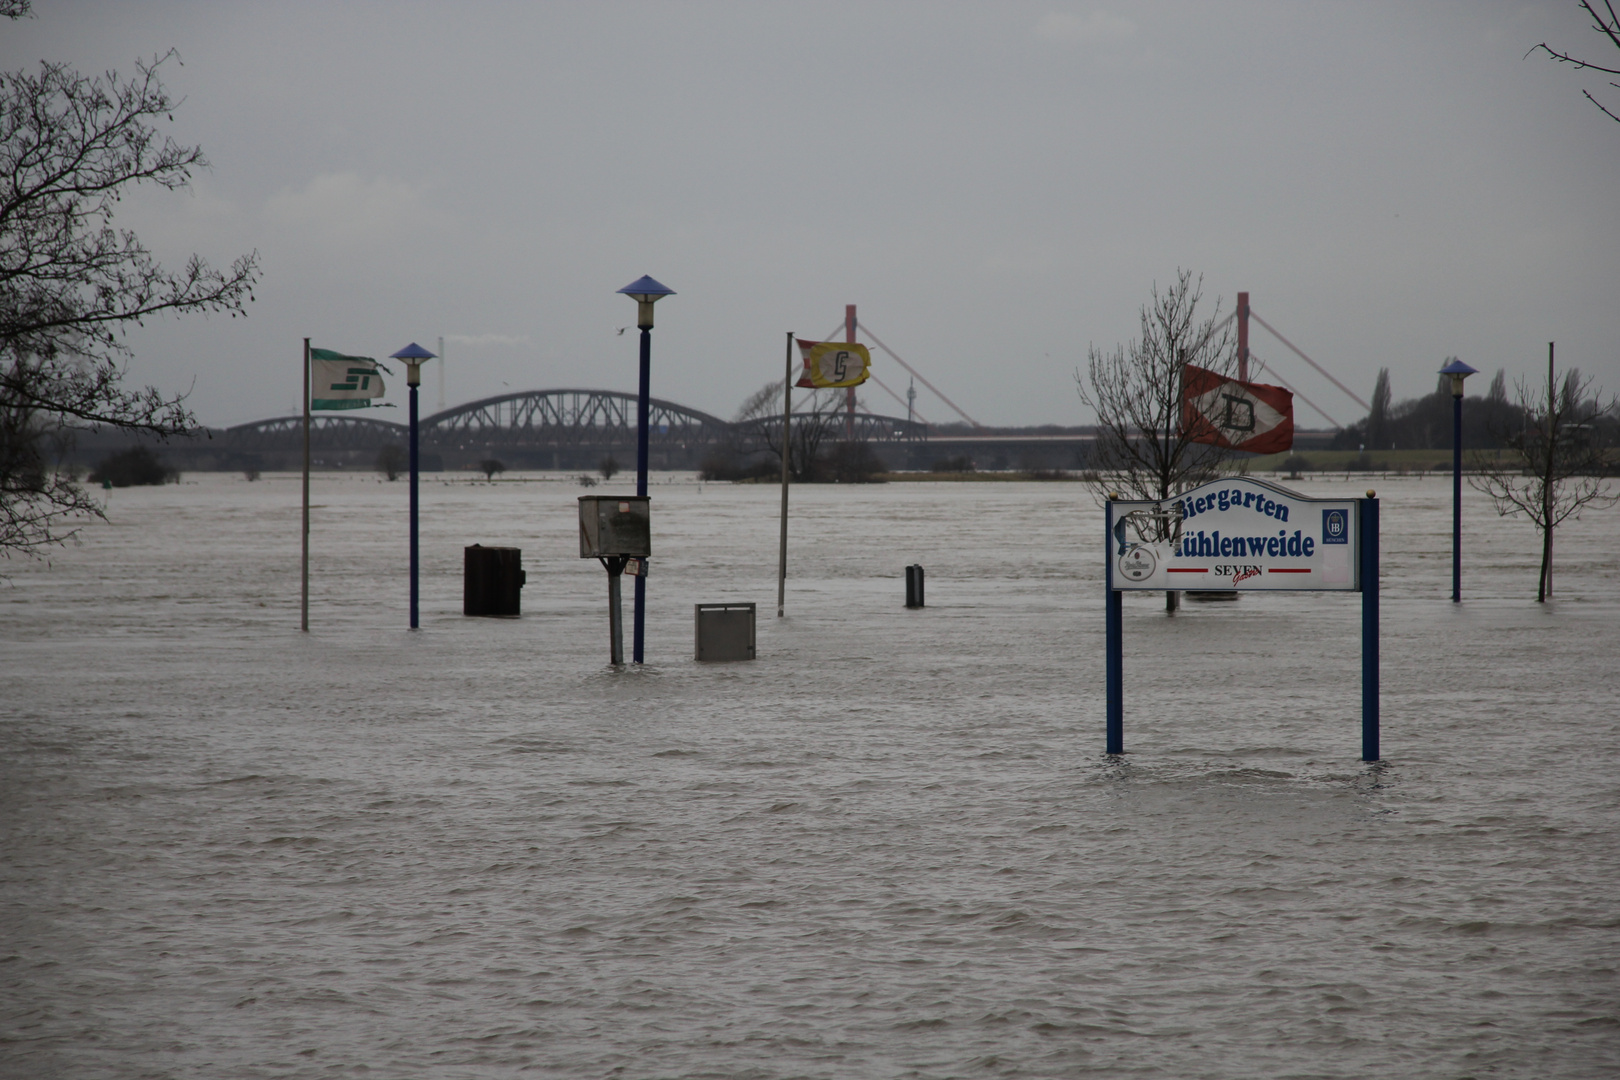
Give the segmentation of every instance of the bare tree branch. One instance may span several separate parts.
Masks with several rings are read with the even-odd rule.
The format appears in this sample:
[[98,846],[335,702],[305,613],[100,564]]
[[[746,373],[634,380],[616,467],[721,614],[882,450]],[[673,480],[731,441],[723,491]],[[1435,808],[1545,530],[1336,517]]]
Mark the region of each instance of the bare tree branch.
[[1092,465],[1098,477],[1093,486],[1099,500],[1116,491],[1133,498],[1163,501],[1216,475],[1231,451],[1191,440],[1182,429],[1182,375],[1188,364],[1231,376],[1236,368],[1236,343],[1221,323],[1219,298],[1209,318],[1198,318],[1202,280],[1180,269],[1174,282],[1162,292],[1154,285],[1149,303],[1140,310],[1140,338],[1110,351],[1090,347],[1086,373],[1075,372],[1081,400],[1096,414],[1098,429]]
[[[1581,0],[1580,5],[1593,20],[1592,29],[1598,32],[1615,48],[1620,49],[1620,15],[1616,11],[1613,0],[1603,0],[1606,15],[1599,13],[1590,0]],[[1525,58],[1540,50],[1556,62],[1570,65],[1577,71],[1589,69],[1620,76],[1620,68],[1610,67],[1577,57],[1566,51],[1556,50],[1543,41],[1526,51]],[[1607,116],[1620,123],[1620,114],[1601,103],[1590,91],[1582,89],[1583,95]],[[1610,83],[1611,87],[1620,89],[1620,84]]]
[[[133,232],[112,227],[115,206],[132,185],[152,184],[169,191],[188,187],[193,171],[209,165],[199,149],[160,135],[154,124],[172,119],[173,102],[163,87],[158,69],[178,56],[173,51],[138,64],[133,78],[83,76],[62,63],[42,63],[37,72],[0,73],[0,553],[30,552],[67,538],[56,526],[66,518],[101,512],[70,478],[53,472],[47,451],[69,433],[69,425],[111,426],[168,436],[195,426],[181,395],[166,395],[152,386],[130,391],[123,387],[124,330],[156,315],[224,313],[243,316],[258,274],[257,253],[237,258],[227,270],[215,270],[194,254],[179,272],[165,271]],[[0,14],[26,13],[27,5],[17,3]]]

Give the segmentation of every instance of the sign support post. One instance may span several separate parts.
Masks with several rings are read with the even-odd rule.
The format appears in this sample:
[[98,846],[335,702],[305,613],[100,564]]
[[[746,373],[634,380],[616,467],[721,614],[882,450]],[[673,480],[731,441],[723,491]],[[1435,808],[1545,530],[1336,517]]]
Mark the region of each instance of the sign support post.
[[302,505],[301,609],[300,628],[302,632],[308,632],[310,514],[310,474],[311,464],[310,441],[311,413],[311,368],[310,337],[303,338],[303,450]]
[[1362,761],[1380,761],[1379,604],[1379,503],[1370,489],[1367,497],[1360,500],[1360,581],[1362,600]]
[[[1123,755],[1123,699],[1122,624],[1122,592],[1114,588],[1114,559],[1110,551],[1105,574],[1106,618],[1106,661],[1106,754],[1111,755]],[[1105,545],[1113,544],[1114,504],[1111,495],[1106,507]]]

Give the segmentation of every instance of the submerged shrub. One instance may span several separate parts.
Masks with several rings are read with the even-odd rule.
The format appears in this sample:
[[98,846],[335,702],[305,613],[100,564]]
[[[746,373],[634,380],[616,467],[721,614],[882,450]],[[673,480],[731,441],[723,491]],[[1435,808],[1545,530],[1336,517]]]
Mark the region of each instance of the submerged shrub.
[[119,488],[140,485],[160,485],[171,481],[178,482],[180,474],[155,455],[149,448],[137,445],[103,458],[89,477],[91,483],[108,485]]

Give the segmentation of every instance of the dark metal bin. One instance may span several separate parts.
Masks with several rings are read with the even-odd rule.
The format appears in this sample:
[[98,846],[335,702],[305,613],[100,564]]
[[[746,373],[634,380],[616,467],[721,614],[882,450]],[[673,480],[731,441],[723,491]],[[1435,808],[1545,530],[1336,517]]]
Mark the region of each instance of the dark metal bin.
[[464,548],[464,616],[520,616],[520,594],[527,574],[521,567],[521,549],[505,547],[486,547],[477,544]]
[[751,660],[755,658],[755,623],[756,605],[752,603],[695,604],[695,659],[699,661],[728,661]]

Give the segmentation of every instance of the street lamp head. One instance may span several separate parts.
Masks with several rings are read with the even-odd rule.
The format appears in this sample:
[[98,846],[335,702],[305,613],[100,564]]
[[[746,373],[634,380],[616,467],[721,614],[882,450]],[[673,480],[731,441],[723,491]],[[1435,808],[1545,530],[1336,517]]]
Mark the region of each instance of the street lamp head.
[[617,291],[629,296],[638,302],[638,329],[649,330],[653,327],[653,305],[664,296],[675,295],[674,291],[649,276],[645,276]]
[[413,342],[389,356],[401,360],[407,365],[407,386],[416,387],[420,385],[420,366],[423,362],[437,356]]
[[1452,358],[1445,366],[1441,368],[1439,373],[1450,376],[1453,396],[1460,399],[1463,395],[1464,380],[1478,370],[1456,358]]

